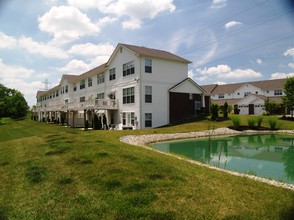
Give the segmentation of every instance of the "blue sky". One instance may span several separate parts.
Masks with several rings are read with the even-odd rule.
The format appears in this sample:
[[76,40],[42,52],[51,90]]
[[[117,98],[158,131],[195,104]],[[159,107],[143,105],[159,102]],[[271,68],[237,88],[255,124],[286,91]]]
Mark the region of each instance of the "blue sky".
[[45,86],[43,82],[48,79],[50,88],[58,84],[62,74],[80,74],[105,62],[109,57],[118,43],[132,44],[170,51],[193,62],[189,66],[189,75],[200,85],[216,83],[220,84],[281,78],[294,75],[294,5],[292,0],[137,0],[18,0],[1,0],[0,8],[0,82],[8,87],[17,89],[23,93],[30,106],[36,103],[35,97],[37,90],[44,90]]

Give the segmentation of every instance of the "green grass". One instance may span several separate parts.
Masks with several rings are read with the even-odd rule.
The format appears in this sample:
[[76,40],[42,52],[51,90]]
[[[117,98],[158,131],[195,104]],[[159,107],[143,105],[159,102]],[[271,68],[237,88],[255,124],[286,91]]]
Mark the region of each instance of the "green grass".
[[[119,138],[124,135],[135,134],[186,132],[205,130],[211,127],[217,128],[231,125],[231,121],[211,122],[205,117],[182,124],[156,129],[132,131],[85,131],[27,120],[17,121],[6,120],[0,127],[0,219],[288,219],[294,216],[294,191],[279,188],[245,178],[235,176],[202,167],[148,150],[119,142]],[[294,122],[278,121],[281,125],[281,129],[293,128]],[[240,116],[242,125],[247,123],[247,116]]]

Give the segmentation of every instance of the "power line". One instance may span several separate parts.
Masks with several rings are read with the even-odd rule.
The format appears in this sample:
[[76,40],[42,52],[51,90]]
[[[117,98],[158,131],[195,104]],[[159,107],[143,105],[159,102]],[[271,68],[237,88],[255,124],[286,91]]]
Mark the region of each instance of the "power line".
[[[228,58],[234,56],[246,53],[250,51],[257,50],[255,49],[261,48],[266,46],[275,44],[281,41],[285,40],[289,38],[293,38],[294,36],[294,34],[290,34],[292,35],[289,35],[285,37],[280,38],[272,41],[269,41],[259,45],[252,48],[247,49],[240,52],[229,55],[225,57],[219,58],[221,59],[216,59],[212,61],[205,64],[198,66],[200,67],[216,62],[219,60],[223,60]],[[236,68],[236,67],[240,66],[240,64],[238,65],[232,66],[232,68]]]
[[206,27],[204,28],[191,33],[190,34],[178,39],[173,41],[173,42],[166,44],[162,46],[163,49],[178,42],[186,39],[192,36],[207,30],[211,29],[211,28],[223,23],[223,22],[228,21],[228,20],[245,13],[246,12],[252,9],[268,2],[268,0],[266,0],[264,1],[259,3],[237,13],[231,16],[219,21],[208,27]]
[[212,44],[213,43],[217,43],[219,42],[227,39],[237,35],[239,34],[255,28],[262,25],[267,23],[271,21],[286,15],[294,11],[294,9],[281,13],[277,14],[278,15],[272,16],[272,17],[261,22],[260,22],[248,27],[249,28],[243,29],[241,30],[229,35],[227,34],[223,35],[215,41],[213,42],[209,41],[205,41],[202,45],[189,48],[190,49],[185,51],[187,52],[182,53],[182,55],[185,54],[189,53],[189,52],[197,50],[203,48]]

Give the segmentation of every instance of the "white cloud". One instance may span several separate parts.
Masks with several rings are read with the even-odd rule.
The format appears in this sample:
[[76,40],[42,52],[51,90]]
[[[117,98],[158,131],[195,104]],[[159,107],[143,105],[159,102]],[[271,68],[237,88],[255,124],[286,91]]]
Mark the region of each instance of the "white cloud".
[[12,88],[17,90],[21,92],[24,96],[29,106],[35,105],[36,103],[36,91],[41,90],[44,86],[41,81],[27,82],[23,79],[18,78],[18,79],[5,78],[2,82],[6,87]]
[[188,71],[188,77],[192,78],[193,80],[195,75],[195,74],[192,69]]
[[34,76],[37,78],[44,79],[45,79],[49,77],[50,75],[47,73],[41,73]]
[[142,19],[146,18],[153,19],[159,14],[166,11],[172,13],[177,7],[173,4],[173,0],[113,0],[103,0],[95,1],[93,0],[87,1],[85,5],[84,2],[77,0],[68,0],[68,4],[81,9],[84,10],[92,8],[96,8],[102,13],[110,15],[114,15],[118,18],[122,18],[122,27],[125,29],[137,29],[141,27],[142,23]]
[[123,29],[129,29],[133,30],[141,28],[141,26],[142,22],[138,19],[132,19],[122,22],[122,25]]
[[0,78],[5,79],[25,78],[29,78],[30,77],[34,74],[34,70],[30,70],[23,67],[13,65],[13,66],[8,65],[4,63],[3,62],[1,58],[0,60],[0,66],[1,74]]
[[232,68],[227,65],[219,65],[215,67],[205,68],[203,69],[199,68],[198,67],[197,72],[202,75],[220,78],[220,79],[227,78],[233,79],[240,78],[257,78],[262,76],[262,74],[251,69],[237,69],[233,70]]
[[64,59],[68,58],[68,56],[66,52],[56,47],[51,45],[47,45],[43,43],[40,43],[35,41],[31,38],[22,36],[19,40],[19,47],[26,49],[29,53],[34,54],[39,54],[45,57],[53,58]]
[[227,0],[213,0],[211,6],[211,8],[221,8],[226,6]]
[[213,84],[224,85],[228,83],[221,81],[217,81]]
[[109,43],[102,44],[98,44],[98,45],[90,43],[85,43],[87,44],[81,44],[73,45],[68,52],[71,54],[80,55],[87,57],[105,56],[109,56],[108,57],[111,55],[115,48]]
[[10,48],[15,48],[17,44],[17,40],[13,37],[3,34],[5,33],[0,32],[0,49],[3,48],[7,48],[12,49]]
[[257,58],[256,61],[257,64],[262,64],[263,62],[261,59]]
[[272,74],[271,73],[271,78],[269,79],[278,79],[290,77],[294,77],[294,73],[290,73],[286,74],[286,73],[277,72]]
[[71,60],[67,65],[63,67],[58,69],[58,70],[67,74],[79,75],[89,70],[90,68],[89,64],[86,64],[84,61],[75,59],[73,60]]
[[294,59],[294,48],[290,48],[292,49],[288,49],[288,50],[284,52],[284,56],[292,56]]
[[116,22],[118,19],[118,18],[107,16],[104,17],[100,19],[99,20],[97,23],[98,27],[102,28],[103,27],[109,24]]
[[211,33],[210,42],[211,40],[211,45],[208,51],[198,59],[196,61],[194,64],[195,68],[196,67],[200,66],[210,61],[215,55],[217,51],[218,45],[217,41],[213,33]]
[[99,66],[104,63],[105,63],[109,60],[109,56],[98,56],[94,58],[89,65],[90,68],[93,68]]
[[[292,56],[292,57],[294,61],[294,48],[290,48],[292,49],[287,49],[289,50],[285,51],[283,55],[286,56]],[[294,68],[294,63],[290,63],[289,62],[288,67],[293,68]]]
[[225,26],[226,29],[229,29],[235,26],[243,24],[240,22],[235,21],[231,21],[225,24]]
[[96,6],[95,0],[79,1],[81,0],[67,0],[68,5],[78,8],[82,10],[86,10],[91,8],[95,8]]
[[99,27],[96,24],[92,23],[89,17],[78,10],[78,9],[71,6],[62,6],[58,7],[54,6],[46,13],[42,16],[38,18],[40,30],[53,34],[54,38],[53,42],[56,44],[64,44],[78,39],[86,35],[90,35],[99,33],[100,31]]

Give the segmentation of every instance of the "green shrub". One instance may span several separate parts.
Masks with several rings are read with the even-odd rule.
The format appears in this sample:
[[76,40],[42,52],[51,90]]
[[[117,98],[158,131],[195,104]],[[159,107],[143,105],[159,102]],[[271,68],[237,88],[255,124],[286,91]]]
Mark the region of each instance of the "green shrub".
[[224,118],[227,118],[228,116],[228,111],[229,107],[227,103],[228,102],[225,102],[223,108],[223,114]]
[[262,116],[258,116],[257,119],[257,123],[258,127],[261,127],[262,121],[263,121],[263,117]]
[[253,117],[249,118],[248,119],[248,126],[250,127],[254,127],[256,121],[255,118],[251,118]]
[[241,119],[238,117],[232,117],[232,121],[233,125],[235,128],[239,127],[241,123]]
[[211,111],[210,109],[211,113],[211,120],[217,120],[218,116],[218,105],[216,104],[212,104],[211,107]]
[[277,119],[273,117],[269,118],[268,121],[269,125],[272,130],[276,129],[277,121]]

